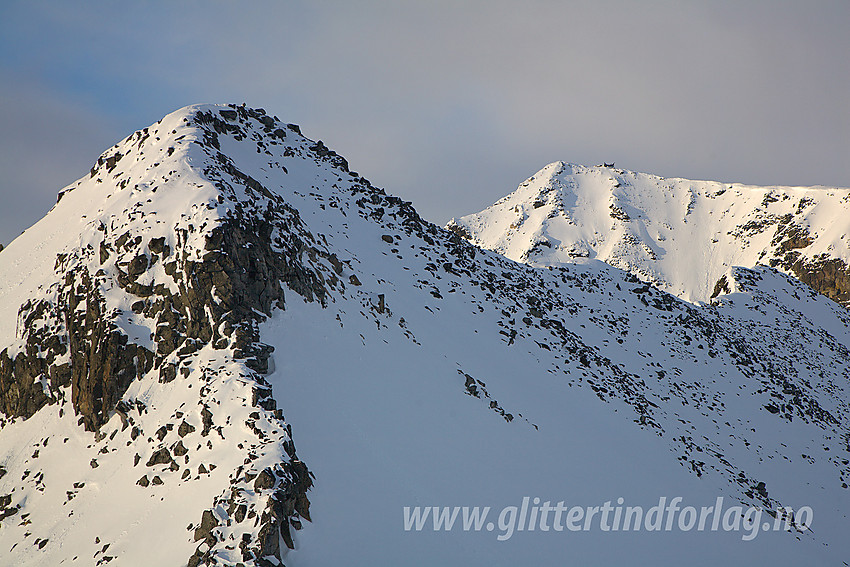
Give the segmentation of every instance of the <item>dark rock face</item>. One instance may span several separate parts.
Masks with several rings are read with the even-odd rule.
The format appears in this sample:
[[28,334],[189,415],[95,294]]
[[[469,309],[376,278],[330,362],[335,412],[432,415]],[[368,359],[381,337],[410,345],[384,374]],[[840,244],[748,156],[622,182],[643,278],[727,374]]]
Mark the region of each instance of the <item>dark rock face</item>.
[[778,248],[779,256],[771,261],[771,267],[780,267],[794,274],[798,279],[818,292],[846,308],[850,308],[850,266],[837,258],[830,258],[826,253],[810,259],[800,254],[798,250],[808,248],[814,241],[806,229],[793,223],[792,215],[787,215],[779,220],[773,242]]
[[820,293],[845,307],[850,308],[850,267],[839,259],[822,257],[809,262],[806,258],[795,258],[788,268],[802,281]]
[[[236,202],[233,213],[208,235],[202,261],[181,263],[178,270],[165,263],[166,272],[172,274],[181,290],[180,304],[193,313],[189,318],[195,326],[189,335],[216,346],[229,342],[237,359],[244,360],[256,384],[252,403],[266,419],[282,420],[269,386],[261,375],[268,371],[271,347],[260,343],[259,323],[276,308],[284,308],[284,289],[288,288],[310,301],[325,303],[330,290],[341,290],[342,261],[322,248],[301,222],[298,212],[256,180],[238,170],[229,159],[218,151],[218,135],[249,136],[242,128],[251,119],[258,121],[267,135],[284,140],[286,132],[260,110],[232,107],[232,111],[198,114],[195,119],[205,128],[204,147],[217,166],[204,171],[225,197]],[[289,427],[280,421],[291,437],[282,444],[289,458],[272,467],[253,473],[238,471],[231,483],[231,494],[213,503],[227,510],[227,522],[258,521],[259,529],[255,538],[246,533],[239,544],[245,564],[277,564],[280,559],[280,538],[290,548],[294,546],[291,530],[301,528],[302,519],[311,521],[307,493],[313,483],[313,477],[304,463],[297,458]],[[207,546],[201,546],[189,560],[189,565],[212,564],[215,560],[210,550],[220,543],[208,509],[200,524],[206,528],[200,531]],[[346,161],[319,142],[310,148],[317,158],[347,172]],[[242,495],[247,491],[259,495],[266,508],[249,512]],[[179,345],[179,339],[165,348],[157,341],[161,354],[176,349],[179,354],[193,347],[188,339]],[[417,224],[419,219],[408,205],[398,200],[398,205],[407,212],[406,221]],[[215,427],[211,418],[202,412],[203,436]],[[233,197],[235,186],[254,200],[241,202]],[[375,190],[364,190],[371,198],[380,197]],[[288,130],[298,133],[297,128],[288,124]],[[225,336],[218,336],[220,327]]]
[[[233,343],[236,357],[245,359],[251,368],[265,373],[272,348],[259,344],[259,312],[267,314],[284,304],[284,285],[310,300],[324,301],[326,292],[322,276],[295,260],[302,252],[314,257],[322,252],[309,246],[297,235],[279,229],[300,224],[296,211],[281,202],[259,219],[246,213],[226,219],[207,236],[203,260],[193,261],[171,251],[162,238],[152,239],[145,248],[141,238],[126,233],[100,248],[99,258],[104,261],[118,251],[133,255],[123,272],[119,263],[118,284],[126,291],[140,298],[133,310],[156,320],[155,353],[128,341],[104,311],[104,301],[97,290],[105,275],[101,272],[93,276],[83,267],[67,273],[55,304],[44,301],[23,306],[19,314],[27,347],[12,359],[5,349],[0,355],[0,408],[6,415],[28,417],[50,401],[59,401],[61,387],[71,384],[73,406],[88,430],[95,430],[105,423],[132,380],[157,367],[163,382],[176,378],[176,367],[163,361],[172,352],[187,356],[209,342],[220,349]],[[180,293],[172,293],[167,286],[136,283],[151,263],[147,254],[163,263],[167,274],[176,282]],[[235,168],[230,172],[238,182],[249,177],[235,174]],[[272,242],[270,237],[276,224],[279,236]],[[70,362],[56,362],[69,352]],[[60,257],[56,267],[61,268],[68,260]],[[178,233],[178,241],[185,243],[187,235]],[[218,330],[224,322],[225,336]]]
[[[262,528],[259,533],[259,558],[270,555],[279,557],[278,542],[278,532],[288,548],[293,549],[294,545],[290,530],[290,522],[296,521],[299,516],[310,521],[309,507],[310,503],[305,494],[312,485],[312,477],[303,462],[294,459],[291,463],[284,463],[284,474],[292,480],[274,491],[268,501],[267,508],[261,517]],[[300,529],[299,522],[296,527]]]
[[202,519],[200,525],[195,529],[194,536],[195,541],[204,540],[211,537],[211,530],[218,525],[218,521],[211,510],[205,510],[202,515]]
[[724,274],[716,283],[712,294],[709,298],[713,300],[722,293],[730,293],[730,289],[728,279]]
[[21,508],[18,506],[11,506],[12,498],[12,494],[0,496],[0,524],[5,519],[18,513]]
[[[259,514],[259,530],[255,539],[249,534],[244,534],[239,546],[245,564],[276,565],[281,559],[280,540],[291,549],[295,548],[290,529],[301,529],[301,519],[311,520],[309,508],[310,504],[306,494],[313,484],[313,476],[301,460],[294,458],[263,470],[256,477],[251,489],[266,496],[266,506]],[[194,533],[194,540],[204,542],[187,562],[192,566],[215,564],[210,551],[221,539],[214,530],[222,521],[213,510],[204,510],[201,521]],[[229,498],[218,502],[218,509],[226,508],[228,521],[243,522],[251,518],[246,516],[247,507],[239,501],[241,489],[235,487]],[[277,562],[268,559],[273,557]]]
[[446,227],[447,229],[460,237],[470,241],[472,240],[472,236],[466,228],[458,224],[452,219]]
[[[70,385],[73,405],[87,429],[95,430],[106,421],[132,380],[151,369],[154,355],[143,347],[131,343],[102,312],[103,300],[97,289],[97,279],[84,272],[71,271],[67,274],[56,305],[42,300],[36,304],[26,303],[19,311],[25,342],[24,350],[11,359],[7,349],[0,353],[0,408],[6,415],[29,417],[46,404],[61,399],[61,387]],[[63,355],[68,355],[69,361],[62,362]]]
[[[6,348],[0,354],[0,409],[7,415],[29,417],[47,402],[50,389],[57,389],[70,383],[70,369],[67,364],[60,366],[52,364],[57,358],[67,353],[68,347],[55,332],[55,328],[50,325],[40,325],[36,323],[46,319],[59,322],[58,310],[53,306],[43,302],[35,304],[28,302],[19,309],[18,319],[29,332],[30,337],[23,350],[12,359]],[[41,356],[40,344],[46,346],[47,356]],[[45,377],[49,391],[45,391]]]
[[[107,320],[102,310],[103,301],[95,290],[86,287],[90,280],[83,276],[83,293],[70,295],[66,318],[69,322],[69,333],[71,357],[71,387],[73,404],[88,430],[95,430],[107,421],[115,407],[132,381],[151,369],[154,355],[145,348],[128,342],[128,338],[116,329],[114,323]],[[82,314],[77,308],[81,300],[86,300],[86,311]],[[71,314],[77,314],[76,320],[71,321]]]

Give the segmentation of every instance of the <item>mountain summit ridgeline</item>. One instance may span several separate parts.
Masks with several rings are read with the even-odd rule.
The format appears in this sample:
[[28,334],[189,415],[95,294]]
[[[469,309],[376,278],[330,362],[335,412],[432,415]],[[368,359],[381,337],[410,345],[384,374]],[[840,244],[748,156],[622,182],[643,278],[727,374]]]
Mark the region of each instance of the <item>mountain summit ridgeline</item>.
[[[848,190],[751,187],[660,178],[613,169],[553,163],[491,208],[440,227],[420,218],[412,204],[375,187],[340,155],[265,111],[236,105],[194,105],[179,110],[107,149],[81,179],[62,190],[52,210],[0,253],[0,565],[242,565],[507,564],[622,563],[638,555],[662,564],[752,562],[841,564],[850,554],[844,532],[850,507],[850,321],[845,233]],[[649,509],[663,499],[698,509],[723,502],[731,526],[749,506],[763,514],[750,539],[720,524],[718,530],[545,530],[533,522],[507,539],[496,512],[524,502],[596,506],[618,502]],[[432,506],[493,508],[491,527],[438,527],[404,528],[404,509]],[[812,511],[811,530],[787,519],[803,507]]]

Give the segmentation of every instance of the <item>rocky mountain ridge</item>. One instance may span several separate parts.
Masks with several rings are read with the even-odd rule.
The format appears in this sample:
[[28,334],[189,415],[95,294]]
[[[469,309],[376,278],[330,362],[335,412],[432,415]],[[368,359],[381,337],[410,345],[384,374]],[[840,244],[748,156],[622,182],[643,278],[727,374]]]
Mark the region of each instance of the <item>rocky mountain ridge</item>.
[[[411,540],[395,522],[403,504],[507,494],[517,478],[534,479],[534,490],[604,495],[613,481],[641,495],[675,486],[695,497],[720,494],[775,515],[782,506],[813,505],[823,519],[816,533],[772,534],[744,549],[738,540],[675,543],[721,555],[838,558],[847,551],[839,530],[848,513],[850,329],[848,312],[771,267],[727,268],[713,304],[694,305],[605,263],[562,263],[541,268],[513,262],[421,219],[410,204],[373,186],[332,150],[261,110],[232,105],[198,105],[179,110],[104,152],[87,176],[64,190],[52,212],[0,253],[0,315],[17,324],[0,325],[0,456],[0,546],[14,564],[135,562],[246,565],[370,564],[407,558],[472,557],[463,537]],[[563,544],[551,538],[481,548],[491,562],[558,557]],[[590,539],[572,549],[598,550],[604,539]]]

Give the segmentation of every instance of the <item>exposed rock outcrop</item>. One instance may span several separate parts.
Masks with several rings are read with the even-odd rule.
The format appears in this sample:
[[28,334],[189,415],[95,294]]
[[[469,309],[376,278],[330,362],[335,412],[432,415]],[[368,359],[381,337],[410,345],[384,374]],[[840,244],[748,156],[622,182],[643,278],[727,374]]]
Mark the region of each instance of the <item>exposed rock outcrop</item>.
[[[231,352],[234,359],[244,361],[246,378],[254,383],[252,402],[276,427],[290,432],[285,447],[289,458],[263,474],[267,481],[253,484],[250,466],[237,472],[231,485],[253,487],[261,499],[242,502],[232,494],[229,508],[244,519],[246,510],[261,501],[259,539],[242,542],[244,558],[280,557],[278,534],[292,548],[290,529],[300,529],[302,519],[310,520],[307,493],[313,482],[307,466],[296,457],[291,434],[262,374],[268,372],[272,347],[261,343],[258,325],[277,308],[284,308],[286,288],[311,301],[325,302],[330,289],[341,284],[342,262],[326,251],[302,225],[298,212],[219,152],[218,134],[245,135],[246,122],[256,120],[273,139],[284,140],[287,132],[262,111],[235,107],[215,113],[199,112],[193,116],[204,135],[199,143],[215,165],[204,172],[220,193],[219,201],[232,204],[230,211],[205,231],[200,250],[190,228],[176,227],[172,236],[146,237],[131,230],[100,225],[102,238],[98,247],[83,247],[57,259],[55,270],[59,278],[45,299],[26,303],[19,311],[18,347],[0,351],[0,411],[9,416],[28,418],[48,403],[63,402],[66,388],[70,387],[70,401],[84,428],[96,432],[118,410],[126,424],[127,413],[118,406],[131,383],[154,369],[163,383],[177,379],[180,361],[206,346]],[[134,314],[151,326],[151,342],[134,341],[121,329],[120,310],[110,309],[103,292],[115,288],[128,296]],[[207,510],[196,533],[209,545],[192,556],[192,565],[214,563],[215,525]],[[100,179],[111,173],[129,152],[108,151],[93,166],[90,177]],[[319,142],[310,148],[318,157],[347,172],[347,162]],[[168,465],[178,469],[170,450],[163,446],[148,459],[147,466]],[[147,128],[128,139],[141,149],[150,136]],[[208,435],[214,427],[211,413],[205,409],[202,435]],[[162,478],[144,475],[138,485],[161,484]],[[184,421],[178,429],[181,438],[196,428]],[[178,457],[186,455],[187,448],[181,443],[171,446]]]

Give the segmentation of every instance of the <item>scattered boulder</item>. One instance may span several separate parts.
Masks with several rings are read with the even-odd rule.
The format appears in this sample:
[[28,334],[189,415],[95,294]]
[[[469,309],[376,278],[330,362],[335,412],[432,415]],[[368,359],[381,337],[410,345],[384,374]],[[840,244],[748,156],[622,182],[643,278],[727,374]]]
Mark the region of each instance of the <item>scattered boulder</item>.
[[154,452],[146,464],[149,467],[161,464],[170,464],[173,460],[173,459],[167,448],[163,447],[158,450]]
[[188,450],[183,444],[182,440],[178,440],[173,446],[172,448],[174,455],[179,456],[183,456],[187,454]]
[[267,489],[273,488],[276,482],[276,478],[271,468],[266,468],[258,475],[254,483],[254,489],[258,492],[262,490]]
[[178,435],[182,438],[191,433],[195,431],[195,427],[191,425],[184,420],[178,428]]
[[194,541],[205,540],[211,537],[211,531],[218,526],[218,521],[211,510],[205,510],[202,515],[201,523],[196,529],[194,533]]

